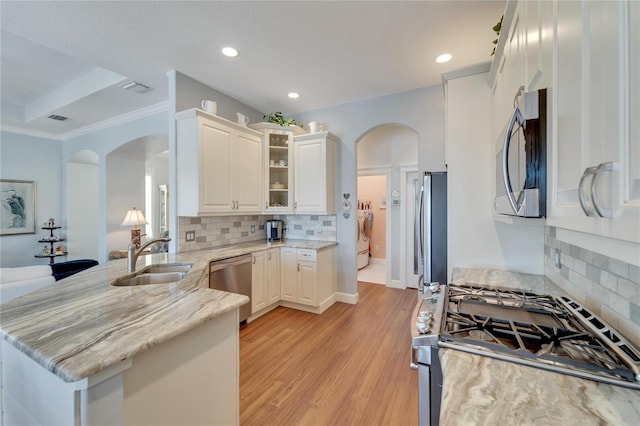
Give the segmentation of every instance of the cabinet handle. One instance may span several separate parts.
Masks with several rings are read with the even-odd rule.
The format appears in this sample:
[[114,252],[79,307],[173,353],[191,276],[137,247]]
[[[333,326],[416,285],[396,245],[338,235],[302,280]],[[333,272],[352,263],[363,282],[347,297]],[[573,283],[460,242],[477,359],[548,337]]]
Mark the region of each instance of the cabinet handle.
[[297,209],[297,202],[298,201],[294,202],[294,210]]
[[593,166],[595,167],[590,167],[585,169],[583,173],[579,182],[578,191],[578,196],[581,207],[586,216],[591,217],[594,215],[593,213],[588,207],[583,196],[583,186],[589,176],[593,176],[595,174],[597,167]]
[[268,202],[265,202],[265,210],[268,210]]
[[597,179],[600,173],[604,171],[611,171],[615,168],[613,162],[605,162],[607,163],[602,163],[597,166],[593,174],[593,178],[591,182],[590,195],[592,204],[597,214],[601,217],[605,217],[597,201],[596,193],[596,189]]
[[272,258],[272,255],[269,251],[268,256],[268,257],[269,262]]
[[298,263],[297,266],[297,271],[300,272],[300,263]]
[[256,257],[254,256],[252,256],[252,263],[255,264],[256,262]]

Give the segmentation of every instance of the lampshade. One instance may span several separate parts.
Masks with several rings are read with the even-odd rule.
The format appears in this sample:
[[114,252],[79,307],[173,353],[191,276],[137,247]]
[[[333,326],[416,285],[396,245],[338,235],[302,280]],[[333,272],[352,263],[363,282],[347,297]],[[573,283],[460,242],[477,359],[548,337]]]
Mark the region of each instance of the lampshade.
[[136,226],[148,224],[141,210],[137,210],[134,206],[133,209],[128,211],[126,216],[121,225],[124,226]]

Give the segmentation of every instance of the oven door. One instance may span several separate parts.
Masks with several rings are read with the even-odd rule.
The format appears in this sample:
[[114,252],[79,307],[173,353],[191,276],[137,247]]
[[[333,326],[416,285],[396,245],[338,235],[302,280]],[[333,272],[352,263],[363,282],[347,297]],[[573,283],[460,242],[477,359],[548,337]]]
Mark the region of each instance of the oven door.
[[439,422],[443,383],[441,366],[438,354],[438,347],[426,346],[414,346],[412,352],[412,360],[411,367],[417,370],[418,374],[418,394],[419,426],[438,426]]

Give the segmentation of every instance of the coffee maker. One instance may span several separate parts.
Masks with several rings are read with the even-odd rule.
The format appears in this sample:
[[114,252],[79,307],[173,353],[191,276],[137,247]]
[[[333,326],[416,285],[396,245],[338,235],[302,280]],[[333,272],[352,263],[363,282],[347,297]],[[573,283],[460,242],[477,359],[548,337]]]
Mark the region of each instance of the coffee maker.
[[284,222],[281,220],[266,220],[265,225],[266,235],[267,241],[281,240],[283,237]]

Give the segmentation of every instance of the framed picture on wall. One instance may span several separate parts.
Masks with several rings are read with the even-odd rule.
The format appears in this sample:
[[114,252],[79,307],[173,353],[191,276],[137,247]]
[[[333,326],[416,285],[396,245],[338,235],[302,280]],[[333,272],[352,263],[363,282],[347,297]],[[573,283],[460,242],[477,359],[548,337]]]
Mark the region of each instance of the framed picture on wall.
[[0,195],[2,202],[2,206],[0,210],[0,236],[8,235],[27,234],[35,234],[35,209],[36,189],[34,181],[28,181],[0,179]]
[[380,197],[379,202],[380,203],[379,206],[380,209],[386,209],[387,207],[387,197]]

